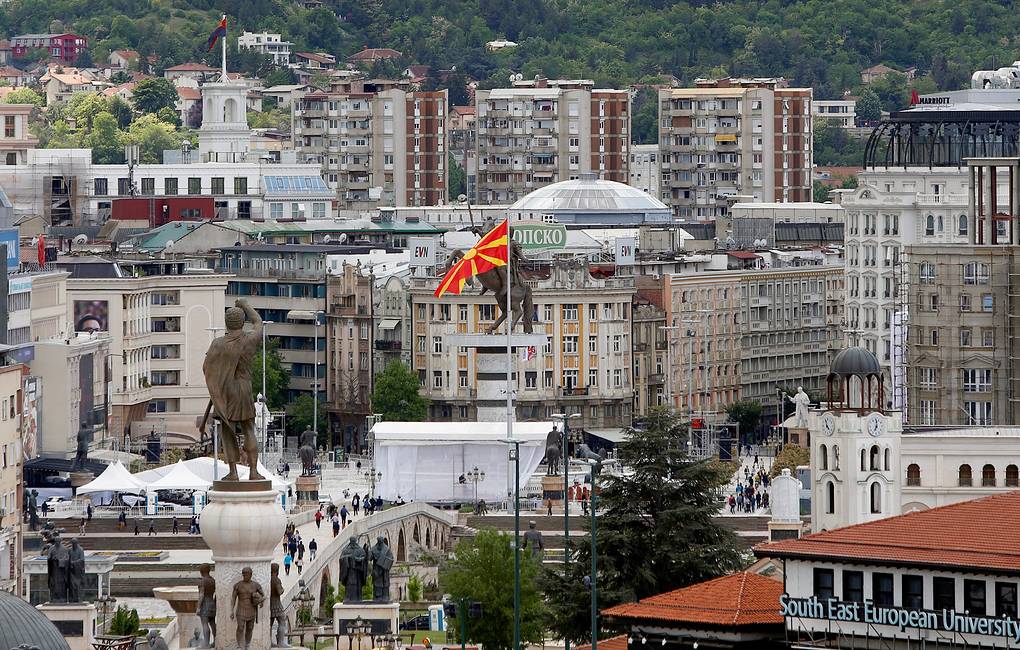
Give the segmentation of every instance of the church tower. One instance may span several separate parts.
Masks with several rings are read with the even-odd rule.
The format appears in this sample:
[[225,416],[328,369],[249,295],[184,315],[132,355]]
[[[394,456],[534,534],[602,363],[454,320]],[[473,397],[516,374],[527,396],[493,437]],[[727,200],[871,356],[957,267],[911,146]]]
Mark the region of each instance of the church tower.
[[889,517],[900,514],[902,475],[900,464],[901,413],[883,409],[882,373],[877,357],[865,348],[851,347],[837,354],[830,367],[827,408],[811,412],[809,441],[811,456],[812,496],[812,533]]
[[212,162],[242,162],[250,147],[250,139],[251,131],[247,123],[246,108],[247,88],[243,85],[222,81],[214,83],[206,83],[201,87],[202,99],[202,124],[199,130],[199,149],[202,160]]

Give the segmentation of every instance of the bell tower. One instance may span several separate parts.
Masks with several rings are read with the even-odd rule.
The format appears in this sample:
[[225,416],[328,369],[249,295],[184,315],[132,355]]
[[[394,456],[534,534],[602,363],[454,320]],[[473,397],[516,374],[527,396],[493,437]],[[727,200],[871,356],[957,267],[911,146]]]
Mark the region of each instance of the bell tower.
[[213,83],[207,83],[201,87],[202,99],[202,124],[199,130],[199,149],[202,160],[212,162],[241,162],[249,150],[251,132],[247,122],[246,111],[247,88],[242,85],[224,81]]

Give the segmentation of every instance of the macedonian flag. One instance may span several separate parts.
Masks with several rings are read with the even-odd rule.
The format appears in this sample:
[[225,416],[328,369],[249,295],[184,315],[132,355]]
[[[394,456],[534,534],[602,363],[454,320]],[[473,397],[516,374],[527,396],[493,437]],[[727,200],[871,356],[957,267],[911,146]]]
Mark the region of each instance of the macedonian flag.
[[504,221],[488,233],[455,264],[446,274],[434,294],[438,299],[445,293],[460,294],[467,280],[476,275],[507,264],[508,260],[507,244],[508,228],[508,220]]

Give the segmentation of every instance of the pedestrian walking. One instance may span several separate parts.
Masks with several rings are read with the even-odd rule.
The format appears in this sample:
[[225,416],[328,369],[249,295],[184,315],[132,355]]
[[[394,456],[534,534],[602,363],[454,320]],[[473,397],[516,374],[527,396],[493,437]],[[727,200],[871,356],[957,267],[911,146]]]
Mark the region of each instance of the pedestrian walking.
[[172,519],[172,532],[175,536],[179,533],[179,524],[178,520],[176,516],[175,515]]
[[156,535],[156,532],[154,524],[154,519],[150,518],[147,536],[151,536]]
[[289,544],[289,554],[292,556],[296,556],[297,552],[297,541],[296,536],[292,535]]
[[352,499],[352,504],[354,516],[358,516],[359,512],[360,498],[358,493],[355,493]]
[[294,564],[296,568],[298,576],[299,575],[300,576],[302,572],[303,565],[303,561],[299,556],[298,559],[294,561]]
[[86,515],[89,523],[93,517],[93,508],[91,503],[90,501],[87,505]]
[[339,517],[341,522],[341,526],[345,528],[346,526],[349,513],[347,509],[346,504],[341,507],[339,513]]
[[284,565],[285,575],[289,575],[292,563],[292,557],[289,553],[284,556]]
[[316,540],[313,538],[309,543],[308,548],[310,556],[310,561],[314,561],[316,554],[318,546]]
[[321,523],[323,516],[320,505],[320,509],[316,512],[314,516],[317,529],[321,527]]
[[134,521],[134,535],[137,536],[140,534],[139,526],[139,522],[137,518],[135,518]]
[[297,548],[298,552],[297,556],[299,560],[303,560],[303,558],[305,551],[305,546],[303,541],[299,542],[299,543]]
[[340,531],[340,520],[338,516],[334,515],[332,519],[333,537],[336,538]]
[[86,518],[82,518],[80,522],[80,536],[84,536],[86,532]]
[[375,506],[374,510],[377,512],[382,512],[384,509],[384,502],[380,494],[376,496],[375,502]]
[[196,519],[197,518],[193,516],[191,519],[189,526],[189,534],[192,535],[196,534],[197,530]]
[[118,530],[123,530],[126,526],[126,512],[122,510],[118,516]]

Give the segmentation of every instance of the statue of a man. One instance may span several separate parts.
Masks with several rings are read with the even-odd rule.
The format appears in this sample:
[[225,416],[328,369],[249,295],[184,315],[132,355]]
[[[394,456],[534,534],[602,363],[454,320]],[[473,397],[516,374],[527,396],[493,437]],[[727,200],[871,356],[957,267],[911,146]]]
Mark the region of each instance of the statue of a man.
[[270,628],[275,621],[277,625],[276,639],[273,647],[283,648],[290,647],[286,637],[289,628],[287,616],[281,600],[284,589],[279,574],[279,564],[274,562],[271,566],[270,597]]
[[82,602],[81,593],[85,576],[85,556],[83,548],[80,546],[77,538],[72,538],[70,543],[69,556],[69,570],[67,584],[68,595],[67,601],[71,603],[77,603]]
[[340,582],[345,588],[344,603],[356,603],[362,601],[362,589],[367,579],[367,556],[364,549],[359,546],[355,537],[351,536],[347,545],[343,549],[340,556]]
[[810,404],[810,398],[804,391],[802,386],[798,386],[796,394],[791,399],[794,403],[796,411],[797,427],[806,427],[808,423],[808,408]]
[[150,629],[147,636],[148,646],[149,650],[168,650],[168,646],[165,640],[156,629]]
[[82,422],[77,435],[76,454],[71,471],[77,472],[85,470],[85,464],[88,459],[88,455],[89,443],[92,436],[91,430],[84,421]]
[[67,602],[67,584],[70,566],[70,556],[68,550],[63,546],[59,532],[55,531],[52,536],[47,559],[47,572],[49,595],[49,602],[58,603]]
[[202,564],[199,568],[201,576],[199,587],[199,600],[196,613],[199,619],[202,630],[202,648],[212,648],[213,637],[216,633],[216,621],[215,580],[210,576],[211,564]]
[[231,603],[231,619],[236,621],[236,642],[239,650],[249,650],[254,628],[258,615],[258,611],[265,599],[261,586],[252,580],[252,570],[249,566],[242,569],[242,579],[234,584]]
[[390,571],[394,563],[394,557],[384,537],[378,536],[376,545],[370,549],[372,564],[373,590],[373,601],[378,602],[390,602],[389,584],[390,580]]
[[315,434],[311,429],[307,429],[299,436],[299,455],[302,462],[302,475],[310,475],[314,473],[315,450]]
[[27,507],[29,524],[31,531],[36,531],[38,526],[38,510],[37,501],[38,491],[33,489],[30,494]]
[[530,547],[531,551],[532,558],[538,557],[540,560],[544,552],[544,543],[542,534],[536,530],[536,521],[529,521],[528,530],[523,534],[524,540],[523,546],[526,549]]
[[[239,437],[243,438],[243,448],[250,480],[263,480],[257,470],[258,446],[254,433],[255,415],[251,381],[251,364],[262,337],[262,320],[244,299],[236,299],[234,307],[227,309],[224,319],[226,331],[224,335],[215,339],[208,349],[203,365],[203,370],[210,399],[199,429],[203,435],[210,413],[221,423],[221,439],[229,470],[223,481],[238,481],[237,464],[240,460]],[[246,320],[253,324],[251,331],[245,332],[243,328]]]

